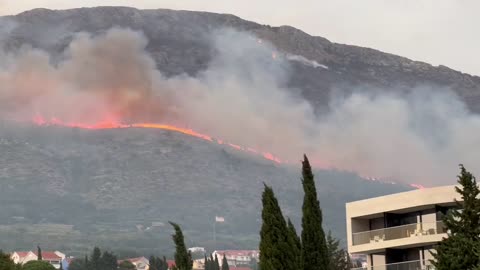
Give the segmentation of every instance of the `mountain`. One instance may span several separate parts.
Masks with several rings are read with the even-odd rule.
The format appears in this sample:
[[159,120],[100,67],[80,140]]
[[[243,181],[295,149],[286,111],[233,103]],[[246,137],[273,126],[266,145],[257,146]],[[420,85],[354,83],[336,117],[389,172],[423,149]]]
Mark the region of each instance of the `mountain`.
[[149,40],[148,50],[157,62],[158,69],[168,76],[186,73],[192,75],[206,68],[212,56],[212,51],[204,36],[217,29],[227,27],[250,33],[272,44],[279,50],[292,56],[294,66],[289,84],[294,87],[301,89],[304,96],[313,104],[317,106],[325,104],[332,90],[350,86],[374,87],[385,90],[406,91],[417,85],[432,85],[441,88],[450,88],[458,93],[473,111],[480,112],[480,77],[458,72],[444,66],[435,67],[429,64],[382,52],[372,49],[334,43],[322,37],[311,36],[290,26],[273,27],[243,20],[235,16],[231,15],[202,12],[166,10],[141,10],[124,7],[97,7],[58,11],[39,9],[28,11],[15,16],[7,16],[2,19],[14,22],[15,28],[9,30],[7,36],[3,42],[7,48],[17,48],[26,44],[55,53],[61,52],[70,43],[73,34],[78,32],[101,33],[113,27],[127,28],[143,32]]
[[[291,217],[299,228],[302,193],[300,179],[300,164],[280,165],[206,141],[169,131],[130,128],[106,130],[86,130],[63,127],[42,127],[2,122],[0,131],[0,247],[7,249],[30,249],[37,243],[81,256],[94,244],[115,249],[119,252],[136,252],[146,256],[153,251],[169,255],[172,249],[167,221],[171,220],[183,225],[189,245],[213,248],[256,248],[258,238],[262,182],[272,185],[287,216]],[[427,84],[455,90],[466,102],[472,111],[480,112],[480,78],[458,72],[442,66],[437,67],[371,49],[333,43],[322,37],[314,37],[289,26],[273,27],[243,20],[232,15],[170,10],[140,10],[123,7],[101,7],[58,11],[39,9],[0,18],[0,44],[10,51],[26,45],[44,50],[59,57],[77,32],[100,34],[114,27],[128,28],[143,32],[149,41],[147,49],[156,61],[157,68],[167,77],[185,73],[194,76],[207,68],[214,52],[205,38],[208,33],[226,27],[249,33],[271,44],[287,56],[292,67],[288,85],[297,90],[319,111],[326,105],[333,91],[352,86],[369,86],[387,91],[410,91],[414,86]],[[316,170],[316,179],[326,227],[340,238],[345,239],[345,202],[407,190],[408,186],[368,181],[352,173],[339,171]],[[225,216],[226,223],[216,225],[217,243],[212,240],[215,216]]]

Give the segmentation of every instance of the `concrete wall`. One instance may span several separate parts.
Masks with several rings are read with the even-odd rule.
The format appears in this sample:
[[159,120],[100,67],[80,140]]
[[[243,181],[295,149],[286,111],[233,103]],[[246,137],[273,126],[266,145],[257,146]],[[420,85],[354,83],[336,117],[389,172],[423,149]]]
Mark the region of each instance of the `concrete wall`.
[[[386,248],[396,247],[394,245],[407,246],[422,243],[424,240],[426,245],[442,239],[445,235],[441,234],[405,238],[353,246],[352,239],[352,232],[366,231],[365,226],[365,220],[378,217],[387,212],[398,213],[421,211],[434,205],[441,205],[446,206],[454,204],[454,199],[461,200],[459,194],[455,192],[454,186],[439,187],[417,190],[378,197],[370,199],[346,203],[347,240],[349,253],[362,253],[367,254],[384,250]],[[421,216],[423,223],[436,221],[435,210],[427,211]],[[435,229],[434,223],[431,223],[426,229]]]
[[436,232],[436,213],[435,209],[428,209],[430,210],[426,210],[422,211],[422,217],[421,215],[422,225],[422,229],[425,231],[431,232],[432,230]]
[[384,196],[363,200],[347,203],[345,207],[350,218],[359,217],[364,217],[366,218],[370,215],[374,215],[380,213],[397,211],[403,209],[412,209],[414,212],[416,207],[422,206],[453,203],[454,199],[461,200],[459,194],[455,192],[454,186],[442,186],[444,187],[439,187],[417,190],[405,192]]
[[381,253],[383,254],[372,254],[372,258],[373,266],[379,266],[384,265],[386,264],[385,255],[385,254]]

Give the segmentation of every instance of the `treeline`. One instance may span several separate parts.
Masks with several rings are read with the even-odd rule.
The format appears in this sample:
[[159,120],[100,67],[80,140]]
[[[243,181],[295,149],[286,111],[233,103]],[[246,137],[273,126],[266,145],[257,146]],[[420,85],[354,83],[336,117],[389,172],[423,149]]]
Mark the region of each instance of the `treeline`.
[[[114,254],[107,251],[101,252],[100,248],[95,247],[90,255],[85,257],[84,259],[74,259],[70,264],[68,269],[71,270],[115,270],[119,268],[119,266],[117,262],[117,258]],[[126,270],[135,269],[134,265],[127,261],[126,260],[126,264],[122,265],[121,270]]]

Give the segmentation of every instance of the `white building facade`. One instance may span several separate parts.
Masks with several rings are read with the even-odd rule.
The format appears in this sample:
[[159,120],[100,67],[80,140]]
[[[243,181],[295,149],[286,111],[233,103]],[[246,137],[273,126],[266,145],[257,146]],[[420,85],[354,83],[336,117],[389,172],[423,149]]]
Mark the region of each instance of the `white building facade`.
[[362,269],[379,270],[430,270],[434,269],[430,262],[433,258],[434,246],[445,237],[447,237],[446,230],[441,219],[449,209],[455,206],[454,199],[460,200],[459,194],[455,192],[454,186],[439,187],[417,190],[352,202],[346,204],[348,249],[350,254],[363,254],[367,256],[367,265]]

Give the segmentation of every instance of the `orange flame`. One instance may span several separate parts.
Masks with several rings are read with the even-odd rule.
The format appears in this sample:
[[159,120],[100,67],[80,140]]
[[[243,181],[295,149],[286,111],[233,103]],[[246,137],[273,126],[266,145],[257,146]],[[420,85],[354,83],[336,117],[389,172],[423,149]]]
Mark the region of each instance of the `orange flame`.
[[[211,136],[197,132],[191,129],[183,128],[171,125],[154,123],[143,123],[123,124],[113,120],[107,120],[92,124],[69,122],[65,122],[55,118],[48,120],[37,114],[32,120],[36,125],[43,126],[60,126],[93,130],[111,129],[132,128],[140,128],[159,129],[171,131],[191,136],[214,143],[227,146],[233,149],[251,154],[279,164],[295,164],[294,162],[281,159],[269,152],[263,152],[250,147],[245,147],[218,139],[213,139]],[[323,168],[327,168],[323,162],[312,160],[312,166]],[[368,177],[361,177],[371,181],[376,181],[384,183],[397,184],[397,183],[388,181],[388,182],[379,179]],[[409,184],[409,186],[418,189],[424,189],[425,187],[419,184]]]
[[231,143],[227,143],[220,139],[214,140],[211,136],[197,132],[193,130],[184,128],[177,127],[172,125],[152,123],[145,123],[123,124],[113,121],[104,121],[93,124],[89,124],[69,122],[64,122],[56,118],[54,118],[47,120],[38,115],[33,118],[33,122],[37,125],[42,126],[60,126],[84,129],[96,130],[109,129],[132,128],[142,128],[159,129],[171,131],[199,138],[211,142],[215,142],[221,145],[226,145],[236,150],[250,153],[274,162],[279,164],[286,163],[279,158],[268,152],[262,152],[249,147],[245,147]]

